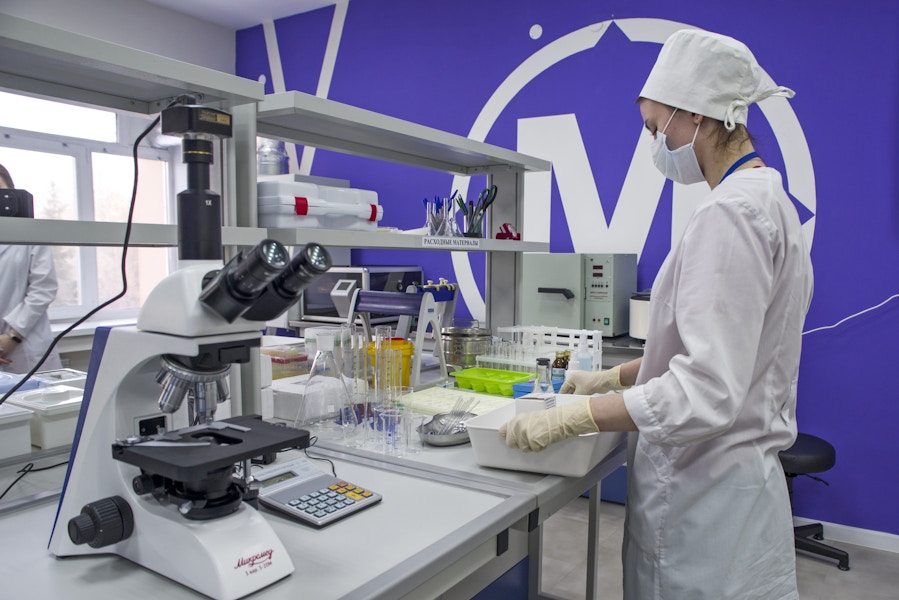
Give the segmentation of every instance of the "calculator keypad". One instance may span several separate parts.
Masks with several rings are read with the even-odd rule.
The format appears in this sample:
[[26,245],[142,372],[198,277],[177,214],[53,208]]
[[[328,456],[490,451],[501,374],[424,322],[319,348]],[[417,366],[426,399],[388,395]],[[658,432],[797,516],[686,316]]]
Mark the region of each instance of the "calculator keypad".
[[260,483],[259,502],[263,507],[280,512],[298,521],[317,527],[322,527],[349,515],[378,504],[382,499],[380,494],[320,471],[306,459],[296,459],[255,474]]
[[369,490],[344,481],[339,481],[313,491],[307,491],[300,496],[282,502],[296,511],[306,520],[317,525],[324,525],[362,507],[380,500],[380,496]]

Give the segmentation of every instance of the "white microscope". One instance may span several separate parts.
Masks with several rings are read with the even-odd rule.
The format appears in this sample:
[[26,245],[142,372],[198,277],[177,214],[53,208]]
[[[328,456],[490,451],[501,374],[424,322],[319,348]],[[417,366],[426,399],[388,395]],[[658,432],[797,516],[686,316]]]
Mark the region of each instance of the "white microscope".
[[[100,328],[96,331],[87,381],[68,468],[48,550],[57,557],[114,553],[211,597],[224,600],[241,598],[289,575],[295,569],[284,547],[266,520],[251,505],[258,491],[250,475],[250,460],[282,450],[309,446],[309,432],[266,423],[252,414],[214,421],[217,406],[229,398],[228,378],[231,364],[249,362],[252,348],[260,346],[262,326],[298,301],[303,289],[332,266],[327,250],[316,244],[307,244],[292,260],[282,243],[266,239],[215,271],[205,266],[188,267],[167,277],[151,292],[140,312],[136,327]],[[222,260],[220,197],[207,189],[213,147],[207,136],[230,136],[230,114],[198,106],[175,106],[162,111],[162,132],[184,136],[183,155],[188,167],[188,189],[178,196],[179,256],[184,260]],[[235,465],[242,465],[243,478],[234,476]],[[187,410],[179,410],[187,398]]]
[[[250,348],[260,345],[260,322],[283,312],[304,286],[331,266],[325,248],[310,243],[291,262],[285,248],[274,240],[266,240],[211,275],[205,266],[181,269],[161,282],[150,294],[135,326],[98,330],[68,473],[48,548],[57,557],[103,553],[117,554],[216,599],[239,599],[288,575],[295,569],[289,556],[267,521],[243,500],[252,495],[250,482],[233,477],[234,468],[264,454],[308,445],[309,432],[270,424],[252,415],[213,421],[216,405],[228,398],[227,378],[231,364],[249,361]],[[172,422],[185,397],[188,401],[188,426],[175,429]]]

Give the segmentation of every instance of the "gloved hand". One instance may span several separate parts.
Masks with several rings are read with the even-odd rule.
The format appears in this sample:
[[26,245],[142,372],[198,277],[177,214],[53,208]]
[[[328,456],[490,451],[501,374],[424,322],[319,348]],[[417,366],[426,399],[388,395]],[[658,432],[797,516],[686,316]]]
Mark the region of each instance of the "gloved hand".
[[511,448],[518,448],[524,451],[539,451],[556,442],[585,433],[599,432],[599,429],[592,417],[589,397],[578,401],[549,409],[529,412],[517,416],[500,427],[499,434],[505,438],[507,446]]
[[585,395],[600,394],[624,389],[628,387],[620,383],[620,364],[610,369],[598,372],[582,371],[571,371],[560,389],[560,394],[574,394]]

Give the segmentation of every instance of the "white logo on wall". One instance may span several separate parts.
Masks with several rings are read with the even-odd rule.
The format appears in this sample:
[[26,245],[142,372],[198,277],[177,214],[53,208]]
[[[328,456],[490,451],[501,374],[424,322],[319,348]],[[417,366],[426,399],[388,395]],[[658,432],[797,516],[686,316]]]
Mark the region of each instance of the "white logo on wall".
[[[518,151],[552,161],[565,215],[577,215],[567,219],[575,253],[642,253],[665,181],[653,165],[649,148],[650,136],[635,130],[635,146],[629,168],[612,219],[606,219],[589,163],[583,139],[574,114],[521,118],[518,123]],[[561,61],[580,52],[594,48],[613,21],[631,42],[654,42],[661,45],[673,32],[693,26],[661,19],[623,19],[593,24],[561,37],[530,56],[506,78],[487,102],[471,128],[468,138],[483,142],[505,108],[529,82]],[[773,131],[782,154],[790,193],[814,215],[816,211],[816,195],[813,166],[804,133],[786,97],[771,97],[758,104]],[[549,241],[552,172],[526,174],[523,237],[531,241]],[[486,322],[486,306],[466,253],[452,252],[452,259],[456,280],[473,318]],[[703,183],[687,186],[674,183],[671,239],[674,244],[680,237],[693,208],[708,192],[708,186]],[[806,242],[811,248],[815,222],[814,216],[802,225]],[[451,189],[468,189],[469,176],[455,176]]]

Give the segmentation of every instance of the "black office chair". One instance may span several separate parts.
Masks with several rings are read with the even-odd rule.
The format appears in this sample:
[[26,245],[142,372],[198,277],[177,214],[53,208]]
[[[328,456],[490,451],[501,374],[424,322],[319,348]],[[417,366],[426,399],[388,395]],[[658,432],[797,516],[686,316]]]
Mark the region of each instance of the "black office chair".
[[[785,473],[792,507],[793,495],[793,480],[798,476],[827,471],[835,465],[835,449],[830,443],[813,435],[799,433],[793,447],[778,453]],[[845,571],[849,571],[849,557],[847,552],[822,543],[818,541],[823,539],[823,527],[821,522],[794,527],[795,548],[838,560],[838,569]],[[814,476],[813,480],[824,481]]]

